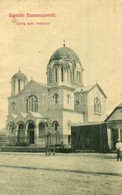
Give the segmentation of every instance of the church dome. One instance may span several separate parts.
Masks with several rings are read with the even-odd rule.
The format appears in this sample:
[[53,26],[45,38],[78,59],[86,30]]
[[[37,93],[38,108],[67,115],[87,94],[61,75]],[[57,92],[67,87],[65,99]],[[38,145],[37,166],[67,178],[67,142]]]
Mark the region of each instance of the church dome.
[[80,63],[81,64],[80,60],[77,54],[70,48],[64,46],[60,48],[55,51],[51,57],[49,61],[49,63],[50,63],[55,60],[60,60],[61,59],[66,60],[70,60],[74,62],[75,63]]
[[62,47],[56,50],[50,58],[47,67],[47,81],[48,85],[55,86],[66,85],[74,87],[82,86],[82,73],[84,69],[83,68],[80,60],[78,56],[75,52],[75,51],[70,48],[65,46],[65,41]]
[[24,89],[24,88],[27,84],[28,83],[28,79],[27,79],[26,75],[19,70],[19,71],[12,76],[11,81],[11,95],[17,95],[20,91]]
[[20,80],[27,80],[27,79],[26,75],[19,70],[20,71],[16,73],[12,76],[12,80],[17,80],[15,79]]

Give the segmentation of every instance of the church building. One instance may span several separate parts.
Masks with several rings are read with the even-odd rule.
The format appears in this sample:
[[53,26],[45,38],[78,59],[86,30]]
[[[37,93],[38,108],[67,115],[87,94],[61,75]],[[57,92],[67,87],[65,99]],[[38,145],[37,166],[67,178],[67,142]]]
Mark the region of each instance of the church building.
[[83,82],[83,72],[84,70],[81,62],[77,54],[72,49],[65,46],[65,43],[63,46],[55,51],[50,58],[47,65],[47,84],[43,84],[32,79],[29,81],[25,74],[20,71],[13,75],[11,79],[11,94],[8,100],[8,112],[6,124],[7,134],[7,140],[8,144],[12,145],[19,144],[24,144],[40,146],[44,146],[46,141],[46,135],[50,134],[54,135],[52,142],[55,143],[61,143],[62,141],[66,145],[71,145],[71,127],[72,123],[86,124],[96,122],[104,121],[106,117],[106,96],[104,92],[101,88],[98,83],[89,86],[85,86]]

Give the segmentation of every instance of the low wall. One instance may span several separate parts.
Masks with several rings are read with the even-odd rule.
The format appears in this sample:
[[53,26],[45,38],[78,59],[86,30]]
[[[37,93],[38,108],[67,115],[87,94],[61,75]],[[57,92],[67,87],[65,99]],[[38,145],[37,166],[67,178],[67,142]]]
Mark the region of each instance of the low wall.
[[[39,153],[40,152],[41,153],[46,151],[46,148],[44,147],[31,146],[25,147],[27,146],[3,146],[5,147],[0,147],[0,151],[3,152],[33,152],[31,153],[35,152],[33,153]],[[55,152],[60,153],[68,153],[72,151],[71,148],[67,147],[63,148],[63,149],[59,147],[56,147]]]

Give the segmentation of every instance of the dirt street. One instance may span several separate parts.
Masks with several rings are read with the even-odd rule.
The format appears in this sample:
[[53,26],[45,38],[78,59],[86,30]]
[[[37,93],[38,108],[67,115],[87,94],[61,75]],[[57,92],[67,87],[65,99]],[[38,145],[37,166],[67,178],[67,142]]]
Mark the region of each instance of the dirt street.
[[97,154],[93,153],[85,154],[86,153],[78,154],[58,154],[49,156],[45,156],[45,154],[33,153],[0,153],[0,194],[3,195],[76,195],[85,195],[89,194],[108,195],[122,195],[122,161],[116,162],[116,154]]

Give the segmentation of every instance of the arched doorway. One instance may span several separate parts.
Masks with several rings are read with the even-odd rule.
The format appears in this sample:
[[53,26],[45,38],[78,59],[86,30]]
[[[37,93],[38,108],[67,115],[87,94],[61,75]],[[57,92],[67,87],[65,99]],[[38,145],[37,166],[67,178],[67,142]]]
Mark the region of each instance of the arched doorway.
[[24,124],[20,123],[18,127],[18,143],[24,143],[25,139],[25,135]]
[[16,133],[15,128],[16,128],[14,123],[12,122],[11,121],[8,125],[7,130],[8,128],[8,142],[10,145],[14,145],[16,140],[15,135],[16,137],[16,135],[15,131]]
[[44,123],[40,123],[39,126],[39,138],[44,139],[45,137],[45,124]]
[[34,137],[35,139],[34,132],[34,124],[33,123],[29,123],[28,128],[28,134],[29,142],[30,144],[34,144]]

